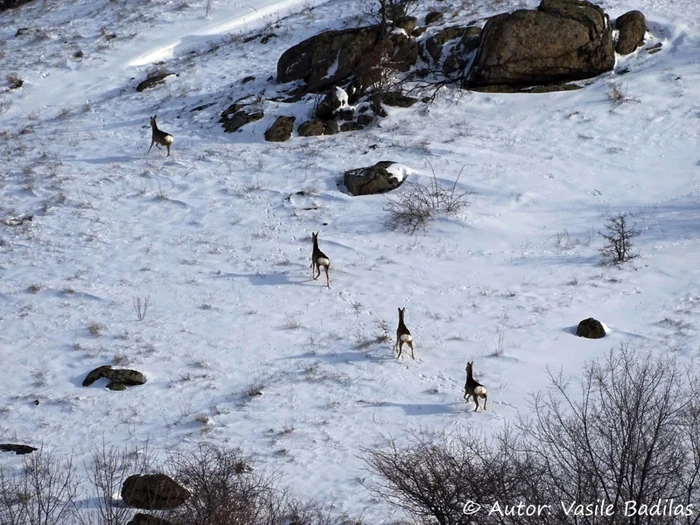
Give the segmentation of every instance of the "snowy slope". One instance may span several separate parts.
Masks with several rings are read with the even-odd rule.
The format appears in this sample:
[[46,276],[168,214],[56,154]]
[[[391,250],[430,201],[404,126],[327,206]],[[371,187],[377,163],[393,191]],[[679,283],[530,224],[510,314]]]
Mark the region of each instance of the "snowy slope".
[[[700,7],[692,1],[650,0],[602,5],[614,17],[630,9],[643,10],[663,51],[652,56],[642,50],[617,62],[616,71],[578,91],[537,95],[495,95],[444,89],[433,104],[393,110],[379,127],[349,134],[266,143],[262,135],[277,115],[296,114],[298,124],[312,108],[271,102],[283,87],[267,81],[284,49],[326,28],[362,23],[362,5],[335,0],[215,2],[207,19],[203,1],[73,2],[69,5],[37,0],[16,12],[0,14],[3,69],[26,80],[20,89],[0,92],[0,219],[31,214],[35,219],[21,226],[0,226],[0,359],[5,373],[0,388],[0,440],[43,444],[52,451],[86,457],[103,438],[108,444],[145,443],[160,449],[205,441],[238,445],[281,473],[300,496],[329,502],[372,523],[386,523],[397,517],[359,483],[372,478],[361,461],[361,449],[420,428],[451,432],[476,426],[489,433],[527,410],[527,395],[546,387],[547,368],[576,376],[585,360],[597,358],[620,344],[694,359],[698,352],[700,147]],[[457,189],[473,191],[470,207],[459,217],[439,220],[414,237],[386,229],[385,196],[353,198],[338,190],[337,181],[347,169],[371,165],[381,160],[395,160],[412,169],[408,181],[428,183],[433,173],[450,186],[462,169]],[[628,211],[643,233],[636,242],[641,256],[621,269],[599,266],[600,231],[608,214]],[[86,373],[104,363],[142,370],[149,383],[123,392],[80,386]],[[245,94],[262,98],[267,117],[233,134],[225,134],[217,122],[222,109]],[[489,411],[475,413],[462,401],[465,361],[474,359],[477,378],[489,388]],[[310,278],[311,231],[320,231],[320,248],[332,259],[331,290]],[[396,360],[392,353],[398,307],[405,307],[417,358]],[[577,322],[593,315],[612,329],[604,340],[581,340],[572,334]],[[150,145],[149,115],[176,138],[171,159]],[[134,86],[158,68],[174,72],[163,86],[137,94]],[[621,84],[630,101],[615,107],[606,95],[610,82]],[[136,298],[151,301],[144,320],[139,321],[133,305]],[[512,3],[472,9],[482,17],[517,5]],[[250,399],[247,390],[260,385],[264,395]],[[275,33],[266,44],[247,37]],[[19,465],[19,458],[2,455],[2,464]]]

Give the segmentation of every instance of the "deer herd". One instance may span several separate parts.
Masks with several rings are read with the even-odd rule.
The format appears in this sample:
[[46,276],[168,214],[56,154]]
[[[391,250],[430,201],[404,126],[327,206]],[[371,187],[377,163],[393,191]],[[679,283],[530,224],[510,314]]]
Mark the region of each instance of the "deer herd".
[[[321,274],[322,267],[326,277],[326,285],[330,290],[330,279],[329,272],[331,264],[330,258],[321,251],[318,244],[318,233],[312,232],[312,258],[311,267],[313,280],[317,280]],[[472,370],[473,362],[468,362],[466,368],[466,382],[464,388],[464,402],[468,402],[471,397],[475,404],[475,411],[479,410],[479,399],[483,399],[483,410],[486,410],[487,392],[486,388],[474,379]],[[398,308],[398,325],[396,335],[396,343],[394,347],[395,354],[397,358],[401,357],[404,344],[410,349],[412,359],[414,359],[413,337],[404,322],[405,308]],[[164,145],[167,150],[167,156],[170,156],[170,148],[174,141],[174,136],[157,128],[156,115],[149,119],[152,130],[152,138],[149,153],[155,143],[158,149]]]
[[[475,411],[479,410],[479,399],[483,399],[483,410],[486,410],[487,394],[487,389],[473,378],[473,362],[467,362],[466,371],[467,376],[464,388],[464,401],[468,403],[471,396],[475,404]],[[318,244],[318,234],[321,232],[312,232],[312,241],[313,242],[311,267],[313,280],[317,280],[321,273],[320,267],[325,271],[327,288],[330,288],[330,282],[329,271],[331,263],[330,258],[321,251]],[[401,357],[404,344],[410,349],[412,359],[415,359],[413,343],[413,337],[404,320],[405,307],[403,308],[398,308],[398,325],[396,333],[396,342],[394,346],[394,351],[397,358]]]

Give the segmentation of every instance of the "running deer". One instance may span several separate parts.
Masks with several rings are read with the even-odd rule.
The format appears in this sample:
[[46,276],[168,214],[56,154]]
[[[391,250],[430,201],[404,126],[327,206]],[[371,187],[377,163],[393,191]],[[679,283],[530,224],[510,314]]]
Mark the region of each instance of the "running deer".
[[401,357],[403,344],[407,344],[411,350],[411,357],[414,359],[413,339],[408,329],[404,323],[404,317],[405,307],[403,309],[398,307],[399,321],[397,332],[397,341],[395,346],[395,350],[397,353],[397,358]]
[[[329,276],[330,260],[318,247],[318,233],[312,233],[313,248],[312,255],[312,276],[315,281],[321,274],[321,267],[323,267],[325,271],[327,282],[327,287],[330,288],[330,280]],[[315,274],[316,270],[319,271],[317,275]]]
[[477,411],[479,407],[478,399],[482,398],[484,401],[483,409],[486,410],[487,395],[487,391],[485,387],[475,380],[474,381],[472,370],[473,362],[468,362],[466,368],[467,377],[464,389],[465,390],[464,397],[465,402],[469,402],[469,397],[472,397],[476,405],[474,412]]
[[150,124],[152,128],[152,141],[148,151],[149,153],[152,148],[154,143],[159,150],[161,145],[167,147],[167,156],[170,156],[170,147],[174,140],[173,136],[157,128],[156,115],[152,116],[150,119]]

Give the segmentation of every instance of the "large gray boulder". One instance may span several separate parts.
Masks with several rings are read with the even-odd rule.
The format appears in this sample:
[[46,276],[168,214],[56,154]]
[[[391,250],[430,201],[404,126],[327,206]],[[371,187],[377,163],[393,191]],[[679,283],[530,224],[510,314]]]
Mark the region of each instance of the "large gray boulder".
[[344,173],[343,183],[350,193],[355,196],[378,194],[385,193],[393,190],[399,187],[403,182],[404,178],[398,178],[386,169],[395,163],[391,161],[381,161],[373,166],[349,170]]
[[619,31],[618,40],[614,51],[621,55],[626,55],[631,53],[643,44],[646,31],[646,20],[644,15],[639,11],[630,11],[618,17],[615,23],[615,28]]
[[522,86],[557,83],[594,77],[614,68],[615,56],[612,41],[612,27],[607,16],[601,8],[585,0],[543,0],[536,10],[520,10],[490,18],[483,29],[477,55],[468,76],[465,88],[499,85]]
[[115,369],[110,365],[103,365],[93,370],[87,375],[82,384],[85,387],[90,386],[96,381],[102,378],[106,378],[109,382],[106,387],[111,390],[124,390],[128,387],[142,385],[146,383],[146,379],[142,373],[136,370],[124,369]]
[[144,475],[132,475],[123,482],[121,493],[122,499],[127,506],[149,510],[167,510],[175,508],[185,502],[191,496],[190,492],[170,477],[164,474],[148,474]]
[[606,333],[604,328],[601,322],[593,318],[588,318],[581,321],[577,326],[576,335],[585,338],[596,339],[605,337]]
[[271,142],[283,142],[289,139],[292,133],[296,117],[292,116],[279,116],[271,126],[264,133],[265,140]]
[[[277,82],[284,83],[299,80],[305,81],[307,92],[321,92],[333,86],[343,84],[353,76],[366,77],[371,76],[374,69],[381,63],[400,71],[406,71],[417,61],[418,49],[415,41],[403,35],[395,34],[383,37],[380,26],[368,26],[357,28],[327,31],[303,41],[284,52],[278,61],[277,68]],[[371,84],[371,78],[366,78],[357,85],[364,86]]]

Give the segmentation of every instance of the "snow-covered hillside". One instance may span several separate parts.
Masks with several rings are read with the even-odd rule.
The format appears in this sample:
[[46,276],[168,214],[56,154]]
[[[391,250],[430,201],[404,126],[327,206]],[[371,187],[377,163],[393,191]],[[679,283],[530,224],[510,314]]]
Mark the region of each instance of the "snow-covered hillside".
[[[269,143],[262,136],[276,116],[297,111],[297,124],[313,108],[269,101],[283,89],[272,81],[279,56],[290,46],[325,29],[362,24],[365,3],[342,0],[215,0],[207,18],[204,1],[141,0],[134,2],[36,0],[18,10],[0,14],[0,312],[0,441],[42,444],[52,452],[84,458],[97,446],[147,443],[157,451],[204,441],[240,446],[270,469],[278,469],[299,496],[328,502],[373,524],[400,518],[361,485],[373,475],[365,470],[360,449],[421,428],[453,432],[476,426],[488,434],[527,410],[527,395],[547,387],[547,367],[576,377],[584,361],[598,358],[619,344],[694,359],[699,351],[700,274],[700,6],[693,0],[607,1],[602,5],[613,18],[630,9],[642,9],[663,51],[652,55],[642,50],[618,60],[630,73],[605,75],[578,91],[533,95],[487,94],[444,88],[433,103],[393,110],[379,125],[363,131]],[[463,215],[438,220],[415,236],[386,228],[385,196],[350,197],[336,185],[345,170],[369,165],[390,159],[411,167],[410,183],[429,183],[433,169],[440,180],[461,190],[474,192]],[[636,241],[641,256],[620,269],[599,264],[600,232],[608,214],[627,212],[643,233]],[[141,370],[149,382],[122,392],[80,385],[88,371],[105,363]],[[228,104],[250,93],[265,101],[265,118],[226,135],[217,120]],[[466,360],[489,391],[489,410],[475,413],[462,400]],[[311,232],[320,231],[320,247],[332,260],[330,289],[310,278]],[[415,339],[416,361],[392,356],[398,307],[406,307],[406,323]],[[445,1],[438,4],[481,17],[532,3]],[[149,116],[156,114],[160,128],[175,136],[172,158],[150,146]],[[578,321],[593,315],[612,331],[602,340],[585,340],[572,334]],[[135,87],[150,72],[162,69],[176,73],[161,86],[137,94]],[[620,84],[629,100],[616,106],[609,99],[610,83]],[[5,218],[34,215],[19,227],[2,224]],[[25,80],[21,88],[8,90],[7,74]],[[148,299],[149,307],[140,321],[133,304]],[[2,465],[20,465],[20,458],[3,453]],[[251,387],[261,388],[263,396],[248,397]],[[256,34],[276,35],[263,44]]]

